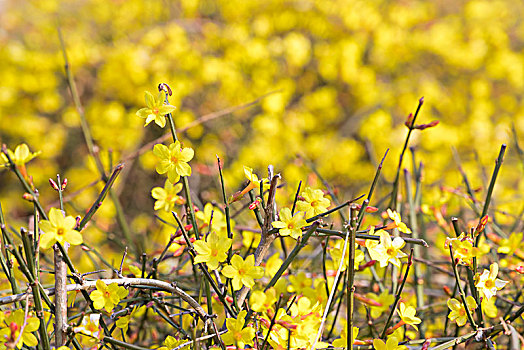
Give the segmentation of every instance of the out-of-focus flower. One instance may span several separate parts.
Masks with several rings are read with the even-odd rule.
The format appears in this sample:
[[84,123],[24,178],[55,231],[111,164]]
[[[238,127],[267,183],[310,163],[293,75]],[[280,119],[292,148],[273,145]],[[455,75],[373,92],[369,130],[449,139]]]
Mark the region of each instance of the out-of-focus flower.
[[264,273],[263,267],[259,266],[254,266],[255,260],[254,255],[250,255],[244,260],[240,255],[234,254],[231,260],[231,264],[224,267],[221,273],[226,277],[232,279],[233,288],[236,290],[240,289],[243,285],[251,288],[254,284],[254,279],[258,279],[262,277]]
[[[333,347],[339,348],[339,347],[343,348],[347,347],[347,326],[343,325],[341,333],[340,338],[336,339],[332,342]],[[359,332],[359,328],[357,327],[352,328],[353,343],[354,345]]]
[[498,290],[502,289],[505,285],[509,283],[509,281],[504,281],[500,279],[496,278],[497,277],[499,268],[497,263],[491,263],[489,271],[485,269],[482,274],[478,277],[478,281],[475,285],[479,292],[488,299],[495,295]]
[[380,306],[376,306],[370,305],[371,315],[372,318],[377,318],[381,316],[385,311],[389,310],[390,305],[394,303],[395,296],[391,294],[390,295],[388,289],[384,289],[379,296],[373,293],[367,293],[366,295],[367,297],[376,301],[382,305]]
[[[349,243],[346,247],[345,254],[343,251],[344,244],[344,240],[338,239],[334,246],[330,251],[331,258],[333,259],[334,267],[336,269],[338,269],[342,258],[342,254],[344,253],[344,261],[341,271],[345,271],[349,264],[349,254],[350,256],[349,247]],[[354,270],[359,270],[359,264],[365,259],[364,252],[358,249],[358,244],[355,244]]]
[[400,307],[399,310],[397,310],[402,321],[406,324],[410,325],[416,329],[417,330],[419,329],[416,325],[421,323],[421,319],[415,316],[416,314],[416,310],[415,308],[411,306],[407,306],[403,303],[400,303]]
[[67,242],[72,245],[80,245],[83,241],[82,235],[75,228],[77,223],[75,218],[71,216],[64,217],[62,211],[56,208],[51,208],[48,215],[49,219],[40,221],[40,228],[43,232],[40,238],[40,247],[43,249],[47,249],[57,242],[63,244]]
[[297,202],[297,210],[306,212],[306,218],[310,218],[321,213],[325,212],[330,205],[330,200],[324,197],[323,191],[319,189],[314,189],[307,187],[301,194],[302,199]]
[[[34,347],[38,344],[38,340],[32,333],[38,329],[40,325],[40,320],[32,315],[28,314],[27,319],[24,310],[20,309],[11,313],[5,320],[6,325],[0,329],[0,347],[5,348],[7,342],[10,346],[16,348],[21,348],[23,344],[30,347]],[[3,313],[1,313],[0,320],[3,321],[4,317]]]
[[139,109],[135,114],[140,117],[145,119],[145,126],[147,126],[151,121],[155,121],[157,125],[163,128],[166,124],[166,120],[165,115],[173,112],[177,107],[165,104],[164,105],[165,97],[165,92],[161,90],[156,99],[149,91],[145,91],[145,100],[147,107]]
[[518,233],[512,233],[509,238],[505,238],[500,240],[499,244],[499,248],[497,250],[498,254],[499,253],[510,255],[514,253],[519,247],[522,244],[524,233],[522,232]]
[[[163,344],[164,346],[158,348],[157,350],[170,350],[178,347],[189,342],[186,340],[179,340],[172,336],[167,336]],[[190,344],[187,345],[182,347],[178,350],[185,350],[189,349],[190,345]]]
[[218,268],[219,264],[227,259],[227,253],[232,243],[232,239],[228,238],[226,234],[219,234],[213,230],[207,237],[206,241],[202,240],[198,240],[194,242],[194,247],[198,254],[197,255],[194,260],[195,263],[206,263],[209,269],[214,270]]
[[174,185],[168,180],[166,180],[164,187],[156,187],[152,189],[151,194],[156,201],[154,205],[154,210],[159,210],[161,209],[169,213],[173,208],[175,204],[184,204],[184,199],[177,194],[182,190],[183,185],[180,182]]
[[160,159],[160,163],[156,166],[156,170],[159,174],[163,174],[167,173],[169,181],[174,184],[180,179],[180,176],[191,176],[191,168],[188,163],[194,156],[194,150],[191,148],[182,148],[180,142],[176,141],[175,143],[171,143],[169,147],[162,144],[156,144],[153,149],[153,154]]
[[374,339],[373,342],[373,347],[377,350],[407,350],[407,347],[403,345],[398,345],[398,339],[394,337],[389,337],[385,343],[384,342],[383,340],[378,339]]
[[116,305],[124,298],[128,295],[129,291],[123,287],[120,286],[116,283],[112,283],[108,286],[101,280],[96,280],[96,290],[91,293],[90,297],[93,301],[95,309],[100,309],[105,308],[106,312],[111,312]]
[[302,232],[301,228],[307,225],[307,222],[298,214],[292,215],[290,208],[282,208],[279,213],[279,221],[272,222],[272,227],[279,229],[279,234],[282,236],[290,236],[295,239],[302,237]]
[[[451,311],[448,317],[452,322],[456,322],[458,326],[463,326],[467,321],[467,315],[464,304],[455,298],[452,298],[447,301],[447,304]],[[477,304],[475,300],[471,295],[466,298],[466,303],[468,308],[471,312],[477,308]]]

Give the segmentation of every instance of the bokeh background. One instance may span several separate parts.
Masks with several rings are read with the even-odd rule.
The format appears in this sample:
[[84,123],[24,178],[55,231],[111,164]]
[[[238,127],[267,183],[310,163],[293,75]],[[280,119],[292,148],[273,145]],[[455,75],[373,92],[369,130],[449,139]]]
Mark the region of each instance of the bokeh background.
[[[403,123],[423,95],[425,99],[418,122],[441,121],[437,127],[413,133],[417,161],[424,162],[424,204],[440,208],[464,205],[466,199],[441,187],[462,189],[462,180],[451,149],[455,148],[474,188],[484,193],[501,143],[509,145],[494,197],[497,207],[515,216],[522,210],[522,161],[515,145],[524,133],[524,3],[517,1],[359,1],[353,0],[285,1],[134,0],[26,1],[5,0],[0,3],[0,141],[12,149],[22,141],[43,153],[27,166],[46,208],[56,205],[56,195],[46,182],[58,173],[69,180],[68,193],[82,190],[67,202],[68,213],[82,215],[99,193],[104,183],[91,184],[100,177],[83,141],[79,117],[68,89],[58,31],[63,34],[70,65],[88,121],[106,169],[168,131],[151,124],[147,129],[134,113],[145,105],[144,90],[155,91],[159,82],[169,83],[174,92],[170,103],[178,107],[174,119],[179,129],[207,115],[258,100],[255,104],[187,129],[181,136],[184,145],[195,148],[191,186],[198,206],[213,200],[220,201],[216,154],[222,159],[229,194],[241,188],[244,179],[242,165],[250,166],[264,177],[268,163],[281,173],[287,186],[280,192],[283,204],[290,202],[299,180],[322,187],[307,161],[313,162],[321,175],[346,199],[366,192],[383,152],[390,148],[377,198],[387,196],[407,130]],[[154,217],[150,188],[163,185],[164,178],[154,172],[156,160],[151,151],[125,161],[125,170],[115,185],[132,231],[151,249],[162,249],[172,228],[162,228]],[[15,177],[6,170],[0,173],[0,200],[10,223],[25,223],[33,207],[21,199],[22,190]],[[113,203],[107,199],[84,236],[89,244],[106,244],[106,231],[118,233]],[[411,170],[411,155],[403,165]],[[508,215],[498,213],[498,220],[504,221]]]

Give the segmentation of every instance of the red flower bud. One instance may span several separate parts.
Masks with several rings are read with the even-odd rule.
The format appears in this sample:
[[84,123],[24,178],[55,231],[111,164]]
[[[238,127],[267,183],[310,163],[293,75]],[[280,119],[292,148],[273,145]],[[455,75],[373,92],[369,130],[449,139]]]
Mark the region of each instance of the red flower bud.
[[61,186],[61,190],[64,191],[66,187],[68,182],[67,178],[63,178],[65,179],[63,180]]
[[29,193],[24,193],[22,197],[23,199],[31,202],[34,201],[34,196]]
[[49,178],[49,182],[51,186],[55,191],[59,191],[58,185],[56,183],[53,179]]

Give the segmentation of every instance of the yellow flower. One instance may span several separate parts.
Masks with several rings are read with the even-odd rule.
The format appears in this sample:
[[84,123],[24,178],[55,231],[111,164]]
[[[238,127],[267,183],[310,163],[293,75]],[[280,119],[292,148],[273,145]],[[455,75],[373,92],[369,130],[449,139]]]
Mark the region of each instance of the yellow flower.
[[[40,154],[41,154],[41,151],[36,151],[38,152],[31,153],[27,144],[23,143],[16,147],[14,152],[9,149],[8,148],[7,152],[14,164],[20,167],[25,165],[28,162]],[[1,153],[0,156],[2,162],[2,166],[8,167],[9,165],[8,159],[4,153]]]
[[262,291],[255,291],[250,295],[249,303],[252,309],[257,312],[265,312],[273,306],[277,302],[276,291],[273,287],[264,292]]
[[106,312],[111,312],[115,306],[119,303],[121,299],[125,298],[128,294],[128,290],[120,286],[116,283],[112,283],[108,286],[101,280],[96,280],[96,290],[91,293],[90,298],[93,300],[95,309],[100,309],[105,308]]
[[239,349],[243,349],[247,345],[254,346],[253,339],[256,334],[255,329],[249,326],[244,328],[245,323],[245,319],[247,312],[246,310],[241,310],[236,319],[234,318],[226,318],[226,324],[228,331],[221,337],[226,345],[235,345]]
[[218,268],[219,264],[227,259],[227,253],[232,243],[232,239],[228,238],[226,234],[219,234],[213,230],[207,237],[206,241],[202,240],[198,240],[194,242],[194,248],[198,254],[193,261],[196,263],[206,263],[210,270],[214,270]]
[[160,163],[156,166],[156,170],[159,174],[163,174],[167,173],[169,181],[174,184],[180,179],[180,176],[191,176],[191,168],[188,163],[194,156],[194,150],[191,148],[182,148],[180,142],[177,141],[168,147],[162,144],[156,144],[153,149],[153,153],[160,159]]
[[372,259],[380,262],[380,266],[383,267],[387,266],[389,262],[400,268],[401,264],[399,259],[408,256],[400,249],[405,246],[405,241],[399,237],[395,237],[392,241],[390,236],[385,230],[380,230],[376,233],[380,233],[380,244],[372,243],[367,243],[369,240],[366,241],[366,246],[370,255]]
[[400,303],[400,308],[401,309],[397,310],[401,319],[404,323],[413,326],[418,332],[418,328],[416,325],[421,323],[421,319],[415,316],[416,314],[416,310],[415,308],[411,306],[407,306],[403,303]]
[[156,201],[154,206],[154,210],[158,210],[162,209],[167,212],[170,212],[173,208],[175,204],[183,204],[184,200],[181,196],[178,196],[178,194],[182,189],[183,186],[180,182],[174,185],[168,180],[166,180],[164,188],[160,187],[156,187],[152,189],[151,194]]
[[267,260],[265,267],[265,275],[270,278],[271,278],[277,273],[281,266],[283,262],[284,261],[280,258],[280,254],[278,252],[274,254]]
[[244,260],[240,255],[234,255],[231,260],[231,265],[228,265],[223,268],[222,273],[225,277],[232,279],[233,289],[238,290],[244,285],[250,288],[254,285],[254,279],[258,279],[262,277],[264,273],[264,269],[259,266],[254,266],[255,260],[254,255],[250,255]]
[[[6,318],[5,323],[7,326],[0,329],[0,342],[4,343],[8,342],[13,343],[17,340],[19,341],[15,345],[16,348],[21,348],[23,344],[30,347],[34,347],[37,346],[38,342],[37,338],[32,333],[38,329],[40,325],[40,321],[38,318],[28,315],[27,320],[25,317],[25,310],[20,309],[13,312]],[[20,331],[22,331],[22,335],[20,337]]]
[[513,254],[519,247],[523,240],[524,232],[519,232],[521,233],[512,233],[509,238],[505,238],[500,241],[499,243],[499,247],[497,251],[499,253],[501,253],[509,255]]
[[76,219],[71,216],[64,217],[61,210],[52,207],[49,212],[49,220],[42,220],[40,223],[40,229],[44,232],[40,238],[40,248],[47,249],[57,242],[63,244],[67,242],[72,245],[80,245],[83,241],[82,235],[74,229],[76,226]]
[[80,326],[74,327],[74,332],[87,336],[86,338],[91,340],[95,339],[99,339],[100,335],[100,327],[99,323],[100,319],[100,314],[90,314],[89,317],[84,317]]
[[154,120],[156,124],[163,128],[166,124],[166,120],[165,115],[172,112],[177,108],[174,106],[164,104],[165,98],[165,94],[162,90],[156,99],[150,92],[146,91],[145,94],[146,108],[142,108],[136,112],[136,115],[142,118],[146,118],[144,126],[147,126],[150,122]]
[[[179,340],[175,338],[172,336],[167,336],[164,342],[164,346],[157,349],[158,350],[170,350],[176,348],[188,342],[187,340]],[[189,349],[190,344],[186,345],[179,349],[181,350],[185,350]]]
[[390,210],[392,209],[387,209],[387,213],[390,219],[394,221],[396,229],[397,227],[399,231],[409,234],[413,232],[401,221],[401,217],[400,214],[395,211]]
[[378,297],[376,294],[371,293],[367,293],[365,296],[380,303],[383,306],[379,306],[369,305],[371,311],[371,317],[376,318],[380,317],[385,311],[389,310],[390,305],[394,303],[395,296],[389,293],[388,289],[384,289]]
[[[467,321],[467,315],[466,310],[464,304],[455,298],[452,298],[447,301],[447,304],[451,311],[448,317],[452,322],[456,322],[458,326],[463,326]],[[477,304],[475,300],[471,295],[466,298],[466,303],[468,308],[471,312],[477,308]]]
[[478,279],[477,283],[475,285],[479,292],[483,295],[488,299],[495,295],[498,290],[502,289],[505,285],[509,283],[509,281],[504,281],[500,279],[496,278],[498,273],[499,268],[497,263],[490,264],[490,269],[489,271],[485,269]]
[[386,342],[385,344],[383,340],[378,339],[374,339],[373,342],[373,347],[377,350],[407,350],[407,347],[403,345],[398,345],[398,341],[397,338],[393,337],[389,337]]
[[272,227],[279,229],[279,234],[282,236],[290,236],[295,239],[302,237],[302,232],[301,228],[307,225],[307,222],[296,213],[293,217],[289,208],[282,208],[279,213],[279,217],[280,221],[276,221],[272,222]]
[[253,169],[243,165],[244,171],[245,176],[249,181],[253,189],[255,185],[259,186],[261,180],[263,184],[263,190],[269,189],[270,185],[269,183],[269,179],[265,178],[261,179],[260,181],[258,177],[254,172],[253,174]]
[[452,245],[453,249],[454,257],[459,259],[459,263],[466,265],[471,265],[473,257],[479,257],[479,248],[474,247],[474,243],[472,239],[468,237],[467,238],[463,232],[459,237],[449,240]]
[[[347,326],[343,325],[340,338],[333,341],[333,344],[332,342],[333,347],[339,348],[339,347],[343,348],[347,347]],[[359,328],[357,327],[353,327],[352,330],[353,340],[353,344],[354,344],[359,332]]]
[[[214,231],[220,234],[227,234],[227,224],[225,216],[220,209],[215,207],[210,203],[206,203],[203,210],[195,212],[195,215],[198,220],[202,221],[202,225],[198,227],[202,230],[204,228],[209,227],[211,222],[211,231]],[[234,227],[234,222],[232,219],[230,222],[232,227]]]
[[[330,252],[331,257],[333,260],[335,270],[338,269],[342,256],[344,244],[344,240],[337,240],[333,248]],[[356,271],[359,267],[359,265],[365,258],[364,253],[358,248],[358,244],[355,244],[355,255],[354,268]],[[349,264],[349,254],[350,256],[349,247],[349,243],[346,247],[346,251],[344,255],[344,260],[341,271],[345,271]]]
[[313,190],[312,188],[306,187],[305,191],[301,193],[303,200],[297,201],[297,210],[306,212],[306,218],[309,218],[327,211],[327,209],[330,205],[330,199],[324,198],[324,194],[322,190],[318,189]]

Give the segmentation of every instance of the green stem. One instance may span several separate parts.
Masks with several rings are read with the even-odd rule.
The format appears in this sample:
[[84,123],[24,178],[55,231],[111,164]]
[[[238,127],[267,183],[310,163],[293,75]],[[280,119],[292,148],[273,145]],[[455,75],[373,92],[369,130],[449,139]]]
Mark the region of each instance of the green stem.
[[410,268],[413,262],[413,248],[412,248],[409,256],[405,273],[401,285],[400,285],[396,294],[394,302],[392,306],[386,322],[382,333],[380,338],[385,339],[386,334],[388,327],[395,312],[399,301],[400,301],[402,291],[407,280]]
[[457,263],[454,258],[452,245],[450,243],[449,247],[450,255],[452,262],[453,270],[455,277],[457,288],[458,286],[459,293],[467,315],[467,317],[472,327],[477,331],[478,327],[473,318],[466,301],[466,297],[463,289],[460,283],[460,280],[458,271],[457,267]]

